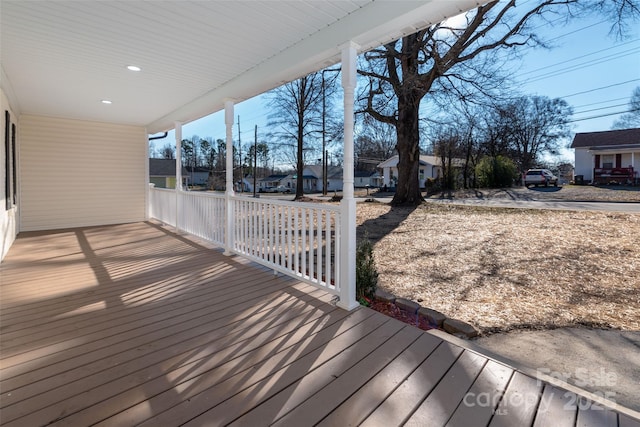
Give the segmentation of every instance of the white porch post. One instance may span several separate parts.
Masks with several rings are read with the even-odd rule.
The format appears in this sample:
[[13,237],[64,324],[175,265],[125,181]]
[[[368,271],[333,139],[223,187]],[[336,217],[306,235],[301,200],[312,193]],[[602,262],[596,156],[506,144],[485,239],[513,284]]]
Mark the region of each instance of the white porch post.
[[175,187],[176,203],[176,214],[175,218],[176,222],[175,226],[176,230],[179,230],[180,210],[180,192],[182,189],[182,170],[181,163],[182,165],[181,152],[182,128],[182,123],[177,121],[174,124],[175,131],[176,149],[176,183]]
[[233,183],[233,136],[232,129],[234,122],[234,104],[232,100],[225,100],[225,116],[226,138],[226,189],[225,193],[226,203],[226,211],[225,248],[224,255],[232,255],[234,230],[234,217],[232,196],[234,196]]
[[354,95],[356,84],[356,74],[357,44],[350,42],[342,48],[342,83],[344,94],[344,156],[343,187],[343,198],[341,202],[342,212],[341,247],[340,280],[340,300],[337,305],[346,310],[351,310],[359,306],[356,300],[356,276],[355,272],[356,258],[356,204],[354,196]]

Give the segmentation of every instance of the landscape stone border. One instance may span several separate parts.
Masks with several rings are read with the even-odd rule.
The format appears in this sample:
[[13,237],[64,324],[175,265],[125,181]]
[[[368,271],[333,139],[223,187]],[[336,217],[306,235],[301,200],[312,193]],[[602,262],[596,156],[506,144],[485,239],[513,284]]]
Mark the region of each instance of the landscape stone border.
[[403,298],[398,298],[391,294],[381,289],[376,289],[375,296],[378,300],[394,304],[399,308],[413,314],[415,314],[427,320],[430,324],[435,325],[439,328],[457,337],[468,339],[474,338],[480,335],[479,331],[473,326],[460,320],[448,318],[442,313],[432,309],[425,307],[411,300]]

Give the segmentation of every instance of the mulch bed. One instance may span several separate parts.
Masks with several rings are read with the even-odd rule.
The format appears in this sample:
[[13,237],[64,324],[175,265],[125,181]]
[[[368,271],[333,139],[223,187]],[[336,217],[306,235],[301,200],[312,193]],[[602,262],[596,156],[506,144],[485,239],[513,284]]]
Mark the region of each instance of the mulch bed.
[[430,324],[428,320],[417,314],[410,313],[398,307],[393,303],[380,300],[367,300],[370,308],[383,314],[419,328],[423,330],[438,329],[435,325]]

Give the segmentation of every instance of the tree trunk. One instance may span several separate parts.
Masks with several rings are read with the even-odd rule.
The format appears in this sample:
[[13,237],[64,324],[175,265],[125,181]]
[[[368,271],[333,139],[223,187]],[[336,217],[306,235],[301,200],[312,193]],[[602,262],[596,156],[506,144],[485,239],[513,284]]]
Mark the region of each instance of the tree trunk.
[[398,178],[396,192],[390,204],[394,206],[418,206],[423,200],[419,185],[419,131],[418,122],[420,97],[411,95],[411,93],[407,96],[398,97],[398,118],[396,126],[397,140],[397,149],[399,157],[398,168]]

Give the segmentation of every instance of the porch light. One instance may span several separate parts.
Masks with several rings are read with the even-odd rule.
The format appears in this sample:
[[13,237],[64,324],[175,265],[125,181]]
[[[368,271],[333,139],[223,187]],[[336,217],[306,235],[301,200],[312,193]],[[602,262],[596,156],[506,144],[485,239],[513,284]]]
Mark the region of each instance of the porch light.
[[131,71],[133,71],[137,72],[141,71],[141,68],[137,66],[133,65],[128,65],[126,68]]

